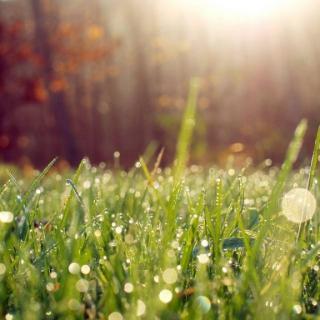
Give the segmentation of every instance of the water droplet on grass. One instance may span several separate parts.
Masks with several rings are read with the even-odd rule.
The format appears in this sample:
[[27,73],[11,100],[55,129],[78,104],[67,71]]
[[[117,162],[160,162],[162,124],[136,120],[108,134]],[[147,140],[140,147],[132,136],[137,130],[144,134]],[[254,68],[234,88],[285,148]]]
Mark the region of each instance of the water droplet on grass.
[[222,270],[223,273],[228,273],[228,268],[227,267],[223,267]]
[[209,299],[205,296],[198,296],[195,301],[198,308],[202,313],[208,313],[211,308],[211,303]]
[[114,312],[110,314],[108,318],[108,320],[122,320],[124,319],[121,313],[117,312]]
[[315,213],[316,207],[316,200],[312,193],[306,189],[300,188],[295,188],[286,193],[282,200],[282,214],[286,216],[287,219],[295,223],[301,223],[311,219]]
[[46,289],[49,293],[50,292],[54,291],[55,287],[54,283],[50,282],[46,284]]
[[70,264],[68,268],[68,271],[72,274],[79,274],[80,272],[80,265],[77,263],[74,262]]
[[293,308],[294,312],[297,314],[301,314],[302,313],[302,309],[301,305],[297,304],[298,305],[294,305]]
[[177,271],[173,268],[169,268],[165,270],[162,275],[163,279],[166,284],[173,284],[177,281],[178,277]]
[[205,264],[209,263],[209,258],[207,254],[201,254],[197,256],[198,260],[200,264]]
[[121,234],[122,232],[123,227],[122,226],[118,226],[115,228],[115,232],[118,234]]
[[134,289],[134,287],[132,283],[126,283],[124,286],[124,291],[127,293],[132,293]]
[[201,246],[205,248],[207,248],[209,245],[208,241],[205,239],[204,238],[201,242]]
[[83,183],[83,188],[86,189],[90,189],[91,185],[91,181],[87,180]]
[[159,294],[159,298],[162,303],[167,304],[172,300],[173,296],[173,295],[171,291],[167,289],[163,289]]
[[14,217],[13,213],[12,213],[8,211],[4,211],[0,212],[0,222],[3,223],[11,223],[13,221]]
[[91,269],[89,265],[83,265],[81,268],[81,273],[85,275],[88,275],[90,273]]
[[318,304],[316,300],[312,298],[311,300],[311,304],[314,306],[317,306]]
[[142,300],[138,299],[137,304],[137,310],[136,315],[139,316],[143,316],[145,313],[146,312],[146,308],[145,304]]
[[100,236],[101,238],[101,234],[102,235],[100,230],[95,230],[94,233],[95,237],[99,238]]

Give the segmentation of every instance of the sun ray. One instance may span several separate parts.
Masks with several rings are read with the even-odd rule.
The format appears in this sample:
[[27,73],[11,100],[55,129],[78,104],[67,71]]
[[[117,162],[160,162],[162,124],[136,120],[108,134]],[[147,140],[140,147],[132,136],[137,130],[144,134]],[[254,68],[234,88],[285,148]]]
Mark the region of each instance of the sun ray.
[[257,19],[258,20],[262,18],[271,16],[285,11],[289,11],[299,5],[299,1],[295,0],[177,0],[182,1],[181,4],[185,6],[190,5],[195,8],[208,14],[214,13],[228,19],[241,18]]

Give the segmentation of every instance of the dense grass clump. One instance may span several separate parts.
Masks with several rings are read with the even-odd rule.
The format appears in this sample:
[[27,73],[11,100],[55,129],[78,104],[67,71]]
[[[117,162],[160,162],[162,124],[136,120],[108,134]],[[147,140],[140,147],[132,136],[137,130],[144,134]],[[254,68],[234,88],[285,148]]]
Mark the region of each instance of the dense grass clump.
[[281,201],[286,192],[297,187],[310,190],[319,203],[318,167],[320,138],[319,130],[310,166],[292,169],[299,153],[306,128],[304,120],[300,123],[289,146],[286,158],[281,168],[273,167],[269,159],[256,168],[249,165],[239,169],[229,166],[223,169],[186,166],[194,122],[197,85],[193,83],[178,142],[176,162],[173,168],[159,169],[161,154],[154,165],[142,157],[130,171],[122,171],[117,167],[110,171],[103,165],[94,168],[87,160],[83,160],[76,172],[58,173],[52,169],[54,161],[43,172],[28,177],[18,170],[0,165],[0,319],[106,319],[110,320],[133,319],[305,319],[320,316],[320,251],[319,208],[311,220],[300,224],[291,223],[281,212]]
[[319,210],[312,220],[303,225],[292,224],[281,213],[280,203],[284,193],[294,187],[309,188],[319,200],[315,159],[311,170],[307,167],[292,171],[292,165],[297,157],[305,127],[303,122],[298,128],[282,168],[272,167],[269,160],[255,168],[248,166],[240,170],[230,167],[223,170],[214,167],[209,169],[193,166],[176,175],[174,170],[157,168],[151,173],[142,158],[130,172],[91,166],[87,160],[83,160],[76,172],[58,173],[47,168],[32,181],[17,170],[3,166],[0,170],[1,189],[0,194],[0,288],[0,317],[7,319],[138,319],[224,319],[239,318],[282,319],[307,318],[319,313],[320,288],[319,283],[320,271]]

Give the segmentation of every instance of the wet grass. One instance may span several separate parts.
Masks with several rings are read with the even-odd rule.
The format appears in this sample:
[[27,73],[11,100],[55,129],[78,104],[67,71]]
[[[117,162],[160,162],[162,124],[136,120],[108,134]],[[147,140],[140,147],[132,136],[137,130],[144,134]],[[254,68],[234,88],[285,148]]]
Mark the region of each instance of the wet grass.
[[223,169],[192,166],[183,170],[178,181],[174,170],[158,168],[151,174],[146,163],[140,161],[128,172],[91,166],[87,160],[83,161],[76,172],[57,173],[49,170],[53,163],[32,181],[16,169],[1,166],[0,210],[14,213],[14,221],[0,224],[0,318],[13,319],[135,319],[141,317],[146,319],[279,318],[307,318],[318,314],[320,293],[319,281],[320,255],[318,209],[313,219],[301,227],[302,231],[297,242],[299,225],[289,222],[281,213],[280,203],[284,193],[295,187],[308,187],[319,200],[316,163],[312,160],[312,170],[308,167],[292,171],[292,166],[297,157],[305,129],[303,121],[298,128],[282,168],[272,167],[268,160],[258,168],[248,167],[238,170],[231,167]]
[[54,161],[41,173],[34,173],[32,179],[17,169],[3,165],[0,169],[0,319],[106,319],[110,320],[135,319],[306,319],[320,317],[320,281],[319,208],[310,222],[294,224],[281,214],[281,200],[287,191],[297,187],[309,189],[319,202],[318,168],[320,133],[316,139],[311,165],[292,170],[298,156],[307,124],[303,120],[295,132],[282,167],[274,167],[269,159],[256,168],[248,165],[243,168],[204,168],[196,166],[186,167],[194,122],[197,84],[193,82],[177,148],[177,161],[172,168],[160,169],[161,154],[154,164],[142,157],[130,171],[123,171],[117,167],[110,170],[104,166],[92,167],[88,160],[83,160],[75,172],[58,173],[52,169]]

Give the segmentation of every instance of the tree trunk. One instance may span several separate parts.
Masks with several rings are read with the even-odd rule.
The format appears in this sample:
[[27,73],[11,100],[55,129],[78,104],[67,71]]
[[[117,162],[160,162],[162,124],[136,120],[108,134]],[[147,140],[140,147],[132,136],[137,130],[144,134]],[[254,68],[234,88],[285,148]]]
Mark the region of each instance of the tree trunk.
[[57,134],[63,139],[64,154],[67,160],[74,166],[79,160],[79,154],[75,138],[71,129],[71,119],[67,109],[64,89],[60,90],[51,90],[50,85],[55,79],[54,62],[51,48],[49,40],[50,34],[46,22],[47,17],[44,11],[43,5],[43,1],[39,0],[31,0],[31,4],[34,17],[35,28],[36,48],[37,52],[39,53],[43,61],[43,76],[49,97],[48,103],[55,120]]

